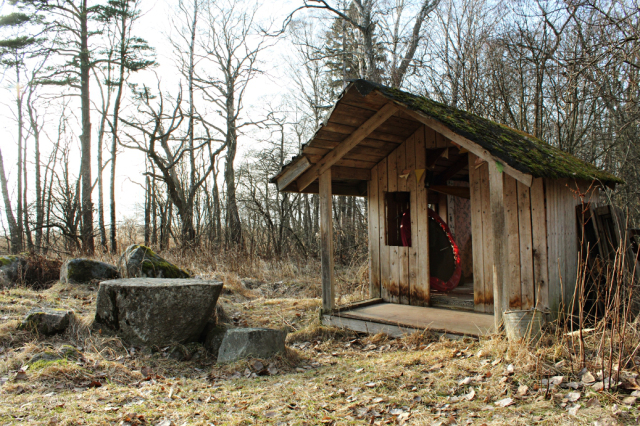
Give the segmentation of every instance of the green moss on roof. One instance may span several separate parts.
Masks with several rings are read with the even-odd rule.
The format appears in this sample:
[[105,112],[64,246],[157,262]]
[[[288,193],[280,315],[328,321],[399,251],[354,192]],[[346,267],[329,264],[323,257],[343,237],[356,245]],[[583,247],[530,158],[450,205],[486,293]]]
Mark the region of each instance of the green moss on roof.
[[413,110],[424,114],[439,121],[452,131],[476,143],[493,155],[521,172],[530,174],[535,177],[557,178],[574,178],[588,180],[598,180],[606,184],[625,183],[621,179],[573,156],[529,134],[464,111],[418,96],[396,89],[390,88],[363,80],[357,80],[353,83],[364,97],[374,89],[389,99],[400,103]]

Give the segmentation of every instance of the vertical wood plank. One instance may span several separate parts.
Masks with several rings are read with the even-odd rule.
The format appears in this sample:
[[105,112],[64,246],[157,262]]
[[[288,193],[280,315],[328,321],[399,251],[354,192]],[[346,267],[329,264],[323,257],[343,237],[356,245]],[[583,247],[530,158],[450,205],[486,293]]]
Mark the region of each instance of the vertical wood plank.
[[371,180],[368,181],[368,199],[369,215],[368,219],[370,259],[370,289],[369,298],[380,298],[380,250],[379,227],[379,203],[378,180],[378,166],[374,166],[371,171]]
[[530,188],[520,182],[517,182],[518,200],[519,233],[520,237],[520,246],[519,250],[520,256],[520,266],[522,301],[522,309],[532,309],[535,305],[535,294],[533,264],[533,249],[532,234],[531,205]]
[[[421,306],[429,306],[430,287],[429,284],[430,272],[428,244],[429,239],[428,230],[428,192],[424,184],[425,174],[416,183],[416,223],[417,235],[416,242],[411,244],[416,247],[417,263],[416,261],[417,275],[416,280],[412,284],[410,300],[412,305]],[[423,126],[422,130],[421,137],[416,138],[415,149],[416,169],[425,169],[427,160],[426,147],[429,140],[433,140],[435,137],[434,131]]]
[[379,220],[380,260],[380,271],[381,293],[381,298],[385,301],[390,301],[389,293],[390,281],[390,271],[389,254],[390,250],[386,240],[387,227],[386,218],[386,193],[388,190],[388,172],[387,157],[378,164],[378,168]]
[[549,306],[552,320],[558,318],[561,300],[561,286],[559,264],[559,241],[558,228],[559,224],[558,211],[558,186],[557,181],[549,179],[545,179],[546,194],[547,216],[547,234],[548,256],[548,263],[549,283],[548,287],[549,301]]
[[334,280],[334,265],[332,203],[331,172],[330,168],[320,175],[319,180],[320,222],[321,246],[322,291],[323,312],[327,313],[332,311],[334,307],[334,297],[335,293]]
[[473,270],[474,306],[474,310],[480,312],[485,312],[484,285],[483,231],[482,212],[481,185],[481,175],[475,162],[478,157],[470,152],[469,157],[470,202],[471,206],[471,224],[472,246]]
[[406,180],[405,190],[410,193],[410,207],[411,229],[411,247],[404,247],[407,251],[407,271],[406,288],[401,291],[401,303],[411,304],[411,287],[415,286],[415,282],[417,277],[416,267],[417,253],[416,247],[418,243],[417,238],[416,213],[416,158],[416,141],[420,138],[419,134],[423,131],[420,129],[407,140],[405,168],[411,172]]
[[483,296],[485,312],[489,313],[493,313],[494,309],[493,278],[493,232],[489,191],[489,178],[488,165],[485,161],[479,168],[482,216],[483,235],[482,246],[484,260],[483,265],[484,270],[483,275]]
[[[521,309],[522,305],[521,276],[520,253],[520,246],[518,206],[517,181],[509,175],[503,174],[504,178],[504,217],[506,233],[506,255],[507,259],[506,266],[506,284],[504,289],[506,300],[505,310],[510,309],[517,310]],[[495,239],[499,239],[499,235],[495,235]]]
[[[389,253],[391,278],[389,288],[389,297],[391,303],[399,303],[399,292],[400,270],[399,260],[400,254],[399,246],[390,246]],[[397,147],[388,157],[388,192],[398,192],[398,158],[399,150]]]
[[448,224],[448,199],[447,195],[440,193],[439,192],[438,214],[443,221]]
[[567,312],[571,315],[571,309],[574,308],[573,299],[575,295],[577,275],[579,251],[577,228],[576,207],[580,202],[575,191],[577,191],[578,187],[576,181],[571,179],[563,185],[564,203],[563,202],[564,226],[564,258],[566,266],[565,273],[566,278],[564,281],[564,299]]
[[533,254],[533,264],[535,289],[535,305],[537,309],[545,311],[549,310],[549,282],[547,244],[547,220],[545,202],[545,197],[544,180],[541,178],[535,178],[530,189],[531,198],[532,232]]
[[496,162],[489,162],[489,177],[490,207],[492,223],[493,243],[493,283],[494,305],[494,318],[496,330],[498,330],[502,320],[502,315],[508,303],[505,299],[506,294],[505,289],[506,264],[505,247],[505,217],[504,194],[504,173],[498,170]]

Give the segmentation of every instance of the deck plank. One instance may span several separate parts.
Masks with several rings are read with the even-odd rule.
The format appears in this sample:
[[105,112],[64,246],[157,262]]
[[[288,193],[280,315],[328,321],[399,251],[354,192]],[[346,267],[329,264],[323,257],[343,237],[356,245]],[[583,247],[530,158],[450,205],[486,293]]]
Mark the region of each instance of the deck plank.
[[345,312],[333,313],[332,317],[352,319],[381,324],[389,324],[404,328],[423,330],[427,329],[437,332],[473,336],[484,336],[494,332],[494,316],[488,314],[447,309],[413,306],[390,303],[380,303],[374,305],[353,309]]

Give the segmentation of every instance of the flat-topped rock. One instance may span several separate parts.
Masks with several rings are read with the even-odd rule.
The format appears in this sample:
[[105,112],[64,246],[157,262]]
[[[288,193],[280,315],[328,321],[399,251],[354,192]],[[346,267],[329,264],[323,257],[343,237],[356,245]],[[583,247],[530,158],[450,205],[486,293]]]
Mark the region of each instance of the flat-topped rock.
[[190,277],[188,272],[169,262],[160,256],[148,247],[141,245],[130,245],[125,251],[119,260],[119,269],[122,277],[127,278],[141,277],[160,278],[168,278],[185,279]]
[[113,332],[132,345],[151,346],[163,346],[173,343],[186,343],[198,340],[214,310],[223,286],[222,282],[190,279],[144,278],[128,278],[101,282],[98,290],[94,328]]

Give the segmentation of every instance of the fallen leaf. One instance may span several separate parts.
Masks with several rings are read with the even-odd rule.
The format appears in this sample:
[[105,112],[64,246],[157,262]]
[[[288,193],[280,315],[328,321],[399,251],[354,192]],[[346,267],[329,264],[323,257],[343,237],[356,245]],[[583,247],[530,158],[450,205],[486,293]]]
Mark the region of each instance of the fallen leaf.
[[588,371],[582,375],[581,381],[586,384],[590,384],[595,382],[596,379],[595,378],[591,372]]
[[22,381],[27,380],[28,377],[25,371],[23,370],[19,370],[16,375],[14,379],[16,381]]
[[389,410],[389,414],[396,416],[400,415],[404,413],[404,410],[400,408],[393,408]]
[[274,376],[272,375],[276,375],[278,372],[278,371],[274,364],[270,364],[267,370],[268,374]]
[[463,398],[467,400],[468,401],[472,401],[475,397],[475,390],[472,388],[469,393],[468,393],[464,395],[463,394]]
[[567,394],[567,398],[569,402],[574,402],[578,401],[581,397],[581,396],[580,392],[571,392]]
[[95,381],[90,382],[88,386],[90,388],[94,388],[101,387],[102,385],[99,381],[93,380]]
[[633,396],[628,396],[630,397],[625,397],[622,401],[623,404],[626,405],[630,406],[635,405],[637,401],[637,397]]
[[251,367],[255,370],[253,371],[260,371],[264,369],[264,366],[262,362],[258,360],[256,360],[251,363]]
[[504,398],[504,399],[497,401],[494,403],[496,406],[503,407],[503,408],[514,404],[514,400],[511,398]]
[[510,375],[514,374],[515,370],[513,364],[509,364],[506,369],[507,373],[508,374]]
[[274,418],[276,416],[276,412],[272,411],[266,411],[264,414],[265,417],[268,418]]
[[444,364],[440,363],[436,363],[438,364],[434,364],[431,368],[430,366],[429,371],[435,371],[444,368]]
[[458,384],[460,386],[464,386],[468,385],[472,382],[472,378],[470,377],[465,377],[465,378],[461,380]]
[[377,397],[373,399],[372,402],[378,404],[376,403],[380,403],[384,401],[384,399],[380,397]]
[[153,375],[153,370],[149,367],[142,367],[140,371],[143,376],[147,378],[151,377],[152,373]]
[[522,397],[527,395],[529,390],[528,386],[524,385],[520,385],[518,388],[517,393],[517,395]]

